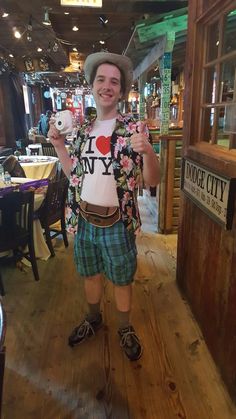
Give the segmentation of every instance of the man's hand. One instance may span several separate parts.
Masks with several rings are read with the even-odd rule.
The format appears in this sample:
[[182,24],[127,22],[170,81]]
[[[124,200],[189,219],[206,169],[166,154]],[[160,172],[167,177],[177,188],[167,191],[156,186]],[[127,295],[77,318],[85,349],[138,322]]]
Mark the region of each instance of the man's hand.
[[134,151],[141,154],[148,154],[152,148],[152,147],[148,140],[148,137],[145,131],[145,124],[142,122],[140,122],[140,124],[139,133],[136,133],[131,136],[131,145]]
[[55,126],[55,119],[53,118],[51,118],[49,122],[50,127],[48,132],[48,136],[50,140],[50,141],[54,146],[55,148],[60,147],[65,144],[65,137],[64,135],[60,135],[60,133]]

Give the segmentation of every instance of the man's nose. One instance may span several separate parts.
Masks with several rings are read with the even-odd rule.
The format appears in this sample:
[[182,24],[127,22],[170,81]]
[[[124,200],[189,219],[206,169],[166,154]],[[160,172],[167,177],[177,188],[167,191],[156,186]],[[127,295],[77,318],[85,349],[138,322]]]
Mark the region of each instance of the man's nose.
[[108,80],[104,80],[103,87],[103,89],[109,90],[111,87],[111,82]]

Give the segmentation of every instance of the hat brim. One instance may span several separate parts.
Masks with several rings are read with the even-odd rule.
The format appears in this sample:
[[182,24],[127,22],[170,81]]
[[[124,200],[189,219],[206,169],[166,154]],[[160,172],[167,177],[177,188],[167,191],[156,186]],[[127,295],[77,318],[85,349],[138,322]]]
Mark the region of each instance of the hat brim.
[[131,89],[133,80],[133,68],[132,63],[129,57],[122,55],[106,52],[99,52],[88,55],[84,63],[84,69],[85,77],[88,83],[91,84],[91,76],[93,72],[94,68],[95,68],[102,64],[107,62],[113,64],[119,68],[123,73],[125,80],[125,91],[123,95],[122,99],[126,99]]

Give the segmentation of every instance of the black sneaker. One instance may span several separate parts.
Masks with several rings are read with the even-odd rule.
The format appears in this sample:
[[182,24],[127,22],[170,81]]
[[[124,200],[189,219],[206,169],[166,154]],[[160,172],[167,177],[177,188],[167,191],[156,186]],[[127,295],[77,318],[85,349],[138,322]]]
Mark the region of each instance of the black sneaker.
[[99,314],[98,318],[95,320],[90,320],[86,317],[84,321],[78,326],[74,329],[68,339],[68,345],[72,347],[78,345],[86,340],[91,337],[94,336],[98,329],[102,327],[103,323],[101,314]]
[[117,330],[120,337],[120,345],[123,349],[126,355],[129,359],[130,361],[134,361],[139,359],[141,357],[142,353],[142,347],[133,327],[130,325],[125,328]]

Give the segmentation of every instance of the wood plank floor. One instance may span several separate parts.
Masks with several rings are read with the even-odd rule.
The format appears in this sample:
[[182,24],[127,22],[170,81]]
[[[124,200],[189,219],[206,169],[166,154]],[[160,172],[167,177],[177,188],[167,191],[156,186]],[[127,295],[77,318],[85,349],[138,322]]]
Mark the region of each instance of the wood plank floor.
[[73,328],[81,319],[86,309],[83,297],[82,283],[78,280],[73,264],[73,246],[71,238],[69,248],[65,249],[60,238],[55,243],[56,256],[46,262],[39,261],[40,282],[36,283],[29,267],[25,273],[7,266],[2,273],[7,294],[3,300],[7,315],[6,356],[2,413],[4,419],[156,419],[229,419],[236,418],[236,410],[229,397],[206,347],[200,331],[185,300],[181,296],[175,282],[176,252],[176,235],[164,236],[148,231],[147,224],[144,219],[144,231],[138,236],[138,267],[134,289],[132,321],[138,331],[144,346],[144,353],[139,361],[131,363],[123,356],[118,342],[116,314],[111,284],[104,281],[104,297],[102,305],[105,326],[94,338],[80,346],[72,349],[67,346],[67,337]]

